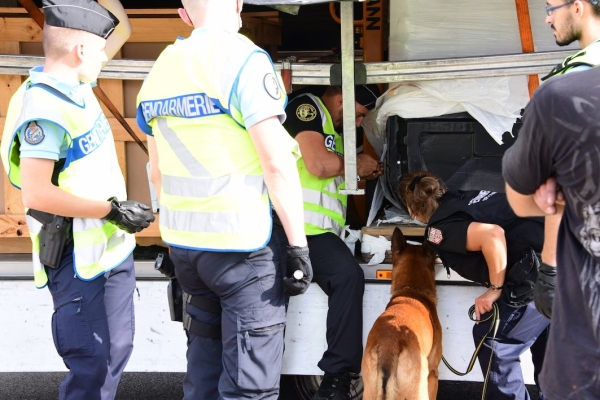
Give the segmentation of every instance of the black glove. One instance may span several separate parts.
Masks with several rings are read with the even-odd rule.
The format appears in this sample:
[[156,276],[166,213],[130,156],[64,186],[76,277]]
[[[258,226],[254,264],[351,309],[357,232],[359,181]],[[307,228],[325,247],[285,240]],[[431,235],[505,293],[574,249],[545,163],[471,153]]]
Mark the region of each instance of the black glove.
[[543,315],[549,319],[551,318],[552,307],[552,303],[554,296],[556,273],[556,267],[549,266],[547,263],[541,262],[537,279],[534,288],[534,302],[537,310]]
[[103,218],[111,222],[121,229],[129,233],[139,232],[150,225],[155,219],[154,215],[148,211],[152,207],[136,201],[127,201],[119,202],[115,196],[107,200],[111,202],[111,211]]
[[312,266],[309,257],[309,251],[308,247],[301,247],[287,246],[287,276],[282,279],[286,290],[290,296],[293,296],[303,294],[308,288],[313,276]]

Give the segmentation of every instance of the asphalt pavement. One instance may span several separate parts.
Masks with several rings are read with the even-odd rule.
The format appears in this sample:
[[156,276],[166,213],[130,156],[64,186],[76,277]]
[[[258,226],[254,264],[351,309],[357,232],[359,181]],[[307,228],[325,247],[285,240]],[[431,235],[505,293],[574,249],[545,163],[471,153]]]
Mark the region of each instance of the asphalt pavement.
[[[125,373],[123,377],[115,400],[173,400],[182,399],[183,395],[181,384],[183,377],[183,373]],[[49,400],[58,398],[58,386],[67,373],[53,372],[51,373],[0,373],[0,400]],[[482,383],[478,382],[450,381],[440,381],[437,400],[477,400],[481,398]],[[291,376],[282,376],[280,400],[298,400]],[[534,393],[533,387],[529,386],[532,400],[539,399]]]

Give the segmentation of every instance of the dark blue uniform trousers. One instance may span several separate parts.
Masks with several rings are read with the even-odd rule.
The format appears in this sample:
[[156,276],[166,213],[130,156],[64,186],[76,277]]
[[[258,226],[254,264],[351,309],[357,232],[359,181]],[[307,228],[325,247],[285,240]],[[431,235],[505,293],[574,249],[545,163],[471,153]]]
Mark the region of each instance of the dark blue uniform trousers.
[[131,253],[122,263],[112,270],[90,281],[83,281],[74,275],[72,244],[65,249],[61,263],[58,269],[45,268],[48,278],[48,288],[52,296],[55,311],[52,317],[52,334],[56,348],[70,372],[59,387],[59,399],[64,400],[76,399],[81,400],[114,399],[121,376],[133,349],[134,325],[133,294],[136,286],[133,259]]
[[[500,322],[494,345],[492,362],[487,384],[486,399],[493,400],[508,399],[529,400],[530,396],[525,386],[519,357],[528,349],[530,349],[534,366],[534,377],[536,384],[542,367],[548,332],[549,320],[543,316],[536,310],[533,301],[524,307],[514,308],[500,300],[495,303],[499,306]],[[478,358],[484,377],[488,368],[492,345],[491,334],[487,338],[479,353]],[[474,325],[473,334],[476,347],[489,329],[491,321],[488,321]],[[487,318],[491,313],[483,314],[482,319]],[[539,400],[546,398],[540,393]]]
[[318,235],[307,236],[310,258],[314,275],[313,279],[328,296],[328,309],[326,325],[326,339],[328,347],[318,365],[320,369],[327,373],[360,373],[363,349],[363,315],[364,273],[347,246],[338,236],[332,233],[326,233]]
[[283,336],[285,325],[285,298],[282,280],[282,265],[285,261],[285,235],[282,228],[275,226],[270,240],[266,247],[251,253],[245,252],[214,252],[193,250],[171,247],[170,255],[175,267],[177,279],[186,293],[220,302],[222,309],[221,314],[212,313],[187,304],[186,311],[199,323],[221,326],[221,338],[214,339],[188,332],[187,369],[183,384],[184,400],[278,399],[283,350]]

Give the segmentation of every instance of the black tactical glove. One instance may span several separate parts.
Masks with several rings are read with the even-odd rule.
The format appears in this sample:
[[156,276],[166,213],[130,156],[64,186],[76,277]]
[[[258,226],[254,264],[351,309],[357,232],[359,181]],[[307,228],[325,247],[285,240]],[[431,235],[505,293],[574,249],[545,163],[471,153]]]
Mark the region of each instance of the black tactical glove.
[[547,263],[541,262],[537,279],[534,288],[534,302],[537,310],[543,315],[550,319],[552,310],[552,303],[554,296],[556,273],[556,267],[549,266]]
[[289,295],[292,296],[303,294],[308,288],[313,276],[312,266],[309,257],[309,251],[308,247],[301,247],[287,246],[287,273],[283,280],[284,286]]
[[103,218],[111,222],[121,229],[129,233],[139,232],[150,225],[155,219],[154,215],[150,211],[150,206],[134,201],[127,201],[119,202],[115,196],[107,200],[111,202],[111,211]]

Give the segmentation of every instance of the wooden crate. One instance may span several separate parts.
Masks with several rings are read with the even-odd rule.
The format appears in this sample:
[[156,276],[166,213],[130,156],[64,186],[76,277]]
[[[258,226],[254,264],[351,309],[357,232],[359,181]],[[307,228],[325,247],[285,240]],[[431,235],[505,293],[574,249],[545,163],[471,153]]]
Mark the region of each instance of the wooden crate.
[[[371,226],[366,226],[361,229],[361,233],[370,235],[375,237],[382,236],[389,240],[391,240],[394,230],[396,227],[400,229],[405,236],[410,237],[423,237],[425,230],[424,226],[412,224],[384,224],[376,225],[372,224]],[[392,253],[388,250],[385,255],[384,263],[389,265],[392,261]],[[372,254],[363,252],[362,255],[363,261],[368,263],[372,259]]]
[[[181,21],[175,9],[169,10],[137,9],[127,11],[133,28],[132,35],[121,51],[115,58],[155,59],[162,50],[179,36],[188,37],[192,29]],[[113,130],[120,166],[126,178],[129,198],[150,204],[150,194],[146,171],[147,157],[125,130],[107,109],[102,106]],[[25,223],[24,210],[21,200],[20,192],[12,187],[4,173],[3,184],[0,188],[0,253],[31,253],[29,232]],[[28,15],[24,9],[15,7],[0,7],[0,53],[13,54],[43,55],[41,43],[42,39],[42,31]],[[245,34],[267,51],[276,59],[277,46],[281,44],[281,27],[278,11],[259,13],[242,13],[243,28],[240,32]],[[140,139],[144,140],[145,136],[138,128],[135,119],[135,99],[142,81],[127,81],[108,79],[100,79],[98,83]],[[0,141],[4,126],[9,101],[25,77],[0,74]],[[163,244],[160,238],[157,221],[136,236],[139,245]]]

